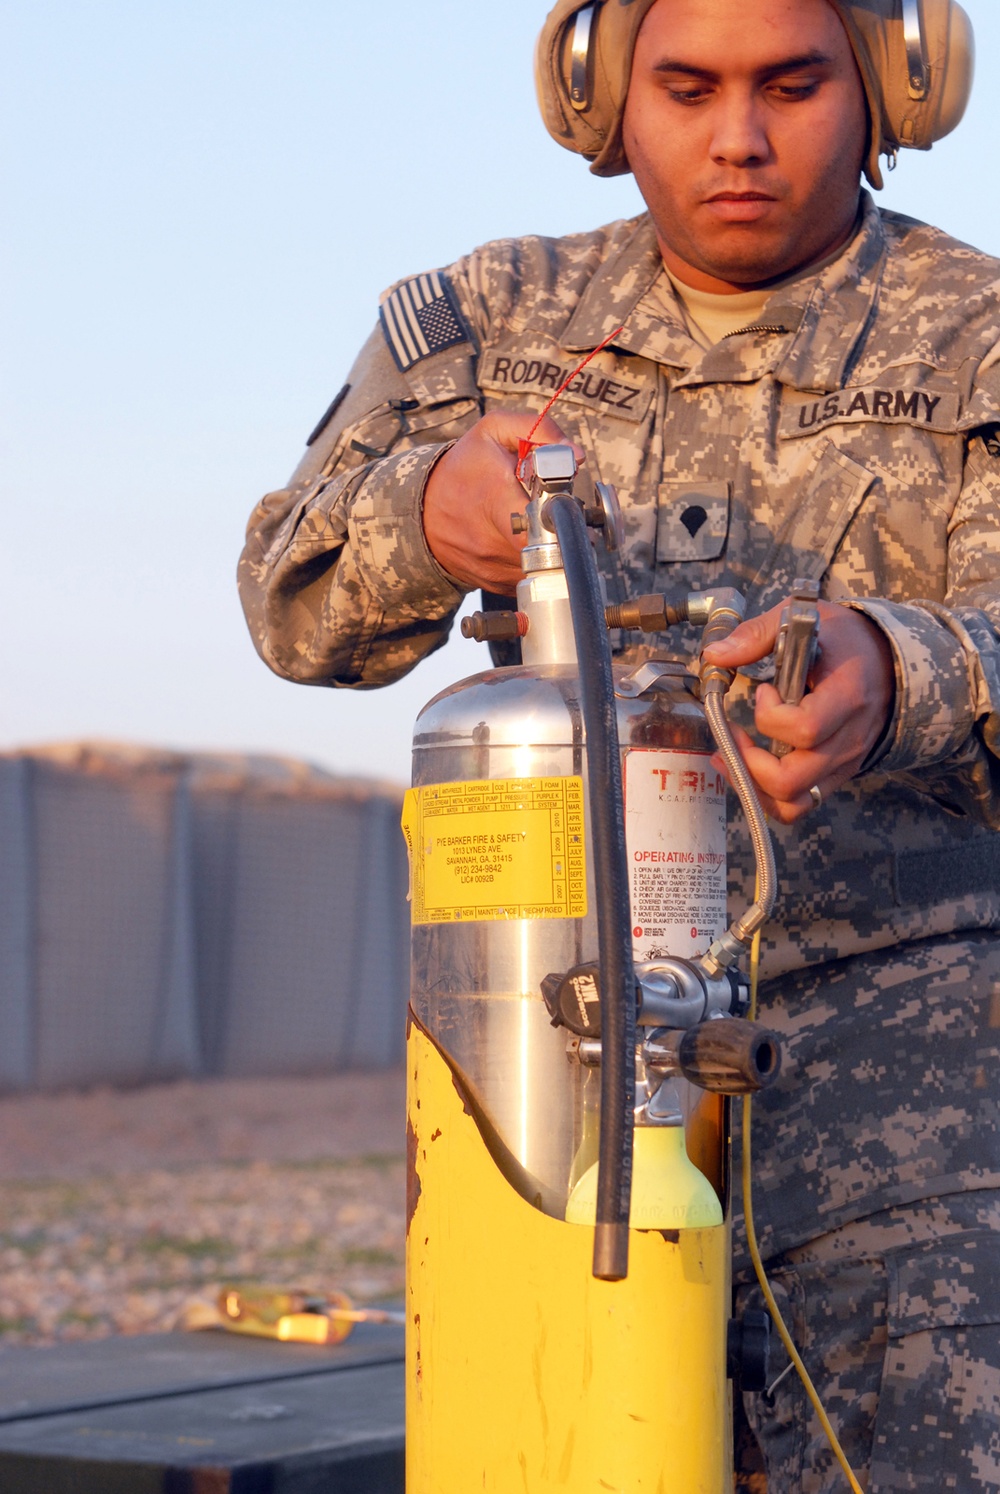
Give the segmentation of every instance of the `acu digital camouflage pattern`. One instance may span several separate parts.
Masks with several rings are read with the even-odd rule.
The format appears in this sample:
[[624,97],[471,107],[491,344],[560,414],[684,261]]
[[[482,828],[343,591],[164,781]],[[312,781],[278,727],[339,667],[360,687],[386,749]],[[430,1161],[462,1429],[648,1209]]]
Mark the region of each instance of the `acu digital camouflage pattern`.
[[772,1257],[868,1214],[932,1197],[1000,1187],[1000,939],[989,931],[918,942],[786,974],[761,987],[760,1017],[782,1036],[784,1063],[777,1083],[754,1100],[754,1156],[760,1179],[754,1210],[762,1253]]
[[[777,1084],[753,1100],[754,1211],[759,1240],[786,1321],[866,1491],[1000,1490],[1000,942],[985,932],[926,941],[787,974],[767,983],[760,1016],[783,1036],[784,1062]],[[789,1360],[775,1336],[768,1396],[745,1395],[745,1411],[767,1461],[769,1494],[832,1494],[846,1487],[794,1371],[781,1378]],[[738,1310],[762,1305],[745,1246],[741,1205],[736,1201],[733,1238]]]
[[[769,1263],[769,1274],[778,1304],[853,1468],[867,1494],[940,1493],[981,1494],[1000,1488],[1000,1193],[988,1191],[882,1212]],[[782,1344],[774,1337],[766,1392],[743,1397],[743,1410],[759,1446],[743,1439],[737,1488],[751,1494],[841,1494],[848,1488]],[[764,1307],[762,1293],[749,1275],[736,1291],[737,1310]]]

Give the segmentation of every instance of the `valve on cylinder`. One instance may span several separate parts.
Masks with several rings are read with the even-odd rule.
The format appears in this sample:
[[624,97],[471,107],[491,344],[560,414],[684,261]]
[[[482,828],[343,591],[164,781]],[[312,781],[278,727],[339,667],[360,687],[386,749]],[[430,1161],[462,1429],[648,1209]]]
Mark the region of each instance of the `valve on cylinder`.
[[[691,1166],[683,1144],[683,1116],[674,1080],[682,1079],[704,1091],[729,1096],[755,1093],[772,1085],[780,1073],[781,1051],[778,1036],[744,1017],[748,1006],[746,982],[731,968],[711,974],[701,962],[674,958],[637,966],[637,1019],[642,1035],[637,1049],[636,1156],[632,1218],[637,1227],[666,1228],[723,1222],[718,1198]],[[597,1068],[602,1062],[599,966],[591,962],[562,974],[550,973],[542,983],[542,994],[553,1025],[571,1032],[566,1048],[571,1061]],[[587,1173],[574,1187],[566,1218],[584,1223],[593,1219],[593,1177]],[[660,1135],[669,1128],[675,1135]]]

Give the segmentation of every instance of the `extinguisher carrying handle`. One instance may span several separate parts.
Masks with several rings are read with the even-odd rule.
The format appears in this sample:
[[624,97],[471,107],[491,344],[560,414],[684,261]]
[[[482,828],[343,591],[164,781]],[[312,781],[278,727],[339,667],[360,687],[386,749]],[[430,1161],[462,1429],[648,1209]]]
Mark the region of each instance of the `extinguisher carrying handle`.
[[559,492],[543,501],[542,522],[556,533],[566,578],[580,673],[581,704],[586,738],[595,886],[599,889],[597,911],[598,919],[602,1045],[600,1131],[593,1275],[610,1282],[627,1276],[635,1081],[636,1012],[627,854],[625,840],[621,764],[610,648],[597,568],[582,504],[574,497]]

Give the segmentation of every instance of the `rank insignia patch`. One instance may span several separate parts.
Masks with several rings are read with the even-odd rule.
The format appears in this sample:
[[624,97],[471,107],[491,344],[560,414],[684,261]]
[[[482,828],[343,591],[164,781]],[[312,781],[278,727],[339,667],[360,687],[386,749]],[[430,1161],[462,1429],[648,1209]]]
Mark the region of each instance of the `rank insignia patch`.
[[439,270],[409,278],[383,297],[380,309],[380,318],[384,334],[398,368],[404,373],[421,359],[472,339],[446,277]]
[[712,483],[694,483],[670,481],[660,485],[657,516],[656,563],[669,563],[718,559],[725,551],[730,521],[731,486],[728,482]]

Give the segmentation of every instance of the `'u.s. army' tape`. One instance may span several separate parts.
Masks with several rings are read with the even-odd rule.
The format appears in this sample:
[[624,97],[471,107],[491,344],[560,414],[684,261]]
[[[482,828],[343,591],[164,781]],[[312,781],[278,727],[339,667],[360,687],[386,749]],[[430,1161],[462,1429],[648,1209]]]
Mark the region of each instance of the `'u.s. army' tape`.
[[461,343],[473,340],[445,275],[437,270],[407,279],[381,298],[380,319],[387,342],[400,371],[405,373],[421,359]]

